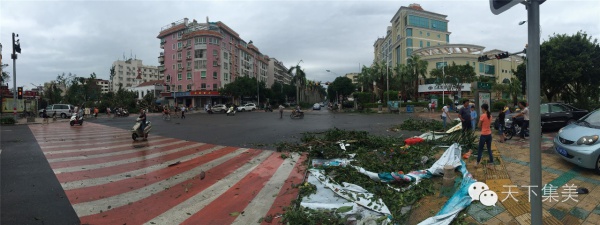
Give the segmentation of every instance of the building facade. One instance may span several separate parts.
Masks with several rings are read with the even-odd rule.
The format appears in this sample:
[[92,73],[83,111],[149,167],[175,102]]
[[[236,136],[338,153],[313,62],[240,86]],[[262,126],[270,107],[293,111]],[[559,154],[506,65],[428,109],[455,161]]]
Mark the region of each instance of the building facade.
[[166,88],[162,96],[173,101],[173,104],[184,104],[188,106],[202,106],[208,103],[224,103],[231,100],[220,95],[217,91],[240,76],[254,77],[269,84],[269,72],[270,58],[266,55],[262,54],[257,47],[253,45],[252,40],[248,43],[241,38],[238,33],[221,22],[210,22],[207,17],[205,24],[185,17],[183,20],[177,21],[163,27],[157,36],[160,40],[160,46],[163,50],[159,56],[159,71],[164,77]]
[[351,79],[353,84],[358,84],[358,79],[359,73],[347,73],[345,76],[350,79]]
[[109,80],[97,79],[96,78],[96,83],[100,88],[101,94],[105,94],[109,92],[110,90],[110,82]]
[[275,83],[291,84],[292,76],[292,75],[288,73],[288,68],[280,61],[274,58],[270,58],[269,62],[267,78],[267,88],[269,88]]
[[109,91],[114,92],[118,91],[119,87],[126,88],[130,88],[138,84],[136,79],[139,75],[144,82],[161,79],[158,68],[159,67],[144,65],[141,60],[131,58],[126,60],[118,60],[112,63],[113,68],[114,66],[115,73],[110,82]]
[[164,80],[151,80],[153,81],[149,81],[137,84],[136,86],[129,88],[129,90],[134,92],[137,94],[137,98],[138,100],[142,100],[145,96],[149,94],[153,96],[155,98],[160,98],[160,93],[164,91],[165,87],[165,83]]

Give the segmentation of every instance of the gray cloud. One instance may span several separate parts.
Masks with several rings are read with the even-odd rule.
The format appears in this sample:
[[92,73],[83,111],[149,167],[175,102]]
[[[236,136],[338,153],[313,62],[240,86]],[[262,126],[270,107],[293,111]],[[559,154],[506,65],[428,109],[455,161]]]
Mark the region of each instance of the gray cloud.
[[[309,79],[331,82],[336,76],[324,70],[330,70],[339,75],[359,71],[359,65],[369,65],[373,59],[373,44],[377,37],[383,37],[391,19],[398,9],[414,2],[381,1],[166,1],[1,1],[0,6],[0,41],[3,45],[3,62],[11,65],[6,69],[12,73],[12,67],[10,39],[12,31],[20,35],[23,52],[17,61],[18,86],[26,85],[26,89],[32,88],[30,83],[39,84],[53,79],[62,72],[86,76],[94,72],[101,78],[107,79],[109,68],[114,60],[133,55],[150,65],[158,65],[159,41],[156,37],[162,27],[185,17],[204,22],[208,16],[211,21],[222,21],[236,31],[246,41],[252,40],[262,53],[278,59],[289,67],[301,61]],[[424,9],[449,16],[450,43],[465,43],[485,46],[487,50],[496,49],[511,51],[520,51],[527,41],[527,25],[519,26],[518,22],[527,19],[525,7],[521,4],[500,15],[493,15],[490,11],[488,1],[448,1],[418,1]],[[600,37],[600,1],[581,1],[551,0],[541,6],[541,16],[542,40],[555,33],[570,34],[582,30],[596,38]]]

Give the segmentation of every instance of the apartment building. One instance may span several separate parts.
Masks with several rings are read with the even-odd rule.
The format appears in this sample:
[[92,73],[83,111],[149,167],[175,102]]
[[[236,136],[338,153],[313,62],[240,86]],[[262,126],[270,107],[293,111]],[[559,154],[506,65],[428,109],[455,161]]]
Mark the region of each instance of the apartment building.
[[115,69],[115,73],[114,77],[112,77],[110,82],[109,91],[116,92],[120,86],[127,89],[133,87],[138,84],[137,77],[141,77],[141,82],[146,82],[152,80],[157,80],[162,78],[159,73],[158,67],[154,66],[144,65],[142,60],[130,58],[126,60],[120,60],[114,61],[112,65]]
[[184,104],[188,106],[201,106],[207,103],[222,103],[229,100],[219,94],[218,90],[234,80],[240,76],[254,77],[268,83],[270,58],[262,53],[250,40],[249,44],[241,38],[239,34],[222,22],[210,22],[207,18],[205,23],[185,18],[183,20],[177,21],[163,27],[157,36],[160,40],[160,46],[163,50],[159,56],[159,71],[164,77],[166,88],[161,94],[164,98],[169,99],[169,104]]
[[96,83],[100,88],[102,94],[108,93],[110,90],[110,82],[109,80],[97,79],[96,78]]
[[350,79],[351,79],[353,84],[358,84],[358,79],[359,73],[347,73],[345,76]]
[[282,64],[284,63],[274,58],[270,58],[269,62],[267,78],[267,87],[270,88],[274,83],[279,82],[277,83],[291,84],[292,79],[292,75],[288,73],[288,68]]

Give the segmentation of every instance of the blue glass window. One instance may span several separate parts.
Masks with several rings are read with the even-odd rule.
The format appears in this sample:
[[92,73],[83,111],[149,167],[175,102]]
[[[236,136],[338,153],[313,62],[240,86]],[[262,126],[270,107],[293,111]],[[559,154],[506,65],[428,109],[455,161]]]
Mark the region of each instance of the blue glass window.
[[430,46],[430,42],[428,40],[427,45],[428,48]]
[[412,53],[413,49],[411,48],[407,48],[407,57],[410,57]]
[[446,31],[447,31],[447,22],[435,20],[432,19],[431,22],[431,29],[435,30]]
[[406,39],[407,47],[412,47],[413,46],[412,43],[412,39],[410,38],[408,38]]
[[423,47],[423,41],[418,41],[420,42],[419,45],[421,47]]
[[439,69],[441,69],[443,67],[447,67],[447,62],[437,62],[436,64],[436,68]]
[[412,28],[407,28],[406,31],[406,36],[412,36]]
[[446,34],[446,42],[449,43],[449,34]]
[[412,26],[420,27],[425,28],[429,28],[429,19],[427,18],[422,17],[413,15],[409,15],[408,18],[408,24]]
[[401,60],[401,49],[402,48],[398,47],[396,49],[396,64],[400,64]]

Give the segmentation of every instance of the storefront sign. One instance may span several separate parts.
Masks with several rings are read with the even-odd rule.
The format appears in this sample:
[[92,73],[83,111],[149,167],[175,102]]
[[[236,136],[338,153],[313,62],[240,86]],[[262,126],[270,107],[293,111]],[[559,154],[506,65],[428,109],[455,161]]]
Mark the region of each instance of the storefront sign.
[[[448,92],[450,87],[451,87],[451,84],[439,84],[441,85],[433,84],[427,84],[423,85],[419,85],[418,90],[419,93],[430,93],[428,92],[442,93],[442,91],[447,92]],[[471,84],[469,83],[463,83],[461,86],[461,91],[470,92],[471,90]],[[453,87],[450,91],[454,92],[458,90],[457,89]]]
[[218,91],[191,91],[190,94],[192,96],[218,96],[220,95]]
[[190,96],[190,92],[175,92],[175,97],[183,97]]

